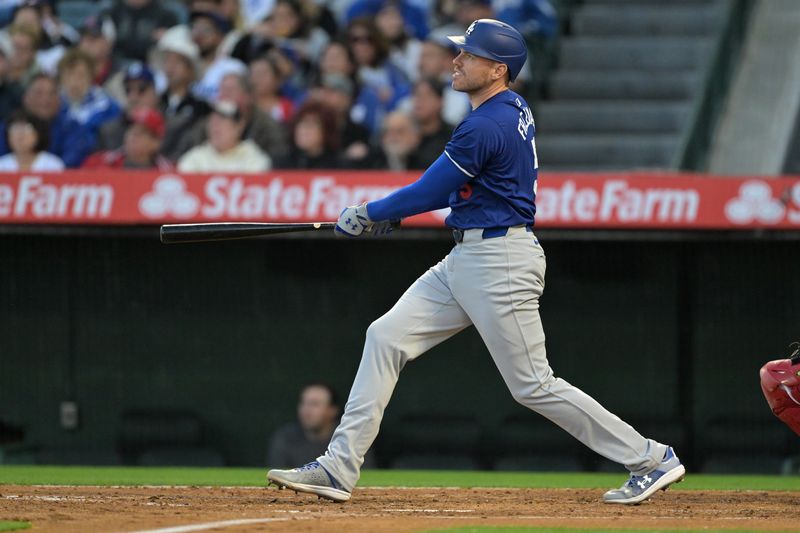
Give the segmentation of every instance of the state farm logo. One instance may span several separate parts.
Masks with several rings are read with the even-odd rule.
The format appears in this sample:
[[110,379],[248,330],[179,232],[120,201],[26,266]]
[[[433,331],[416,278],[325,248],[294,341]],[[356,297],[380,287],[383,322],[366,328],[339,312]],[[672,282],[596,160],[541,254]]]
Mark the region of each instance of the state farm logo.
[[110,216],[114,202],[114,188],[108,184],[82,183],[71,183],[60,175],[44,177],[34,175],[21,177],[17,183],[0,183],[0,219],[10,218],[23,219],[106,219]]
[[618,224],[655,225],[663,224],[676,225],[684,225],[693,223],[697,220],[701,199],[700,194],[696,189],[689,187],[672,187],[666,188],[649,186],[639,187],[626,180],[610,179],[598,186],[594,184],[580,187],[574,180],[567,180],[557,187],[540,187],[536,197],[536,220],[540,222],[555,222],[569,224],[591,224],[600,222]]
[[772,197],[772,189],[768,184],[762,181],[747,181],[739,188],[739,196],[728,201],[725,207],[725,212],[727,219],[736,224],[746,224],[756,221],[767,224],[774,224],[783,218],[785,210],[784,204],[779,200]]
[[139,209],[142,214],[150,218],[156,219],[168,216],[179,218],[188,218],[196,215],[200,207],[200,201],[195,195],[187,191],[186,184],[182,178],[174,175],[160,176],[154,183],[153,190],[142,196],[139,202]]

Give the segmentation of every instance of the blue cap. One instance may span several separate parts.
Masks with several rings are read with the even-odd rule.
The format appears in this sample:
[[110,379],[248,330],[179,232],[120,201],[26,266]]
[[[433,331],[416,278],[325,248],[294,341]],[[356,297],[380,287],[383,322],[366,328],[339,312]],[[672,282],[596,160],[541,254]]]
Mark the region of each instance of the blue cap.
[[207,18],[211,20],[218,31],[224,35],[231,31],[233,28],[232,22],[219,14],[211,11],[196,10],[190,13],[190,21],[193,21],[197,18]]
[[155,86],[155,78],[153,73],[144,63],[136,61],[130,64],[125,70],[124,81],[126,83],[130,81],[144,81]]
[[524,65],[527,58],[527,46],[521,34],[513,27],[500,21],[492,19],[478,19],[470,25],[463,36],[448,36],[449,40],[456,44],[460,49],[471,54],[506,64],[509,71],[510,81],[514,81]]

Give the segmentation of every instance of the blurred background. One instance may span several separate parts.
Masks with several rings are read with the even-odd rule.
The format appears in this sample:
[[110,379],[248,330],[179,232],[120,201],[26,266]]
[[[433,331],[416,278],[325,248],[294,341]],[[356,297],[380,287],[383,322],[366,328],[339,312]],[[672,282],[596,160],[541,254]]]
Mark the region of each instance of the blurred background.
[[[55,182],[116,168],[112,181],[138,180],[143,170],[172,173],[358,170],[381,176],[424,169],[440,154],[453,129],[470,109],[466,97],[448,87],[452,59],[458,53],[445,40],[479,17],[499,18],[517,27],[529,42],[529,63],[513,88],[530,101],[536,119],[541,188],[550,173],[567,179],[575,173],[691,175],[714,184],[746,175],[767,183],[800,173],[800,2],[793,0],[213,0],[3,1],[0,10],[0,185],[18,186],[24,175],[45,175]],[[367,326],[391,306],[413,280],[447,253],[453,240],[443,227],[406,229],[389,239],[343,242],[315,235],[163,248],[153,224],[26,223],[13,219],[11,196],[0,186],[0,464],[263,465],[282,460],[279,449],[324,446],[355,374]],[[800,473],[800,439],[772,415],[759,388],[758,369],[768,360],[788,357],[788,344],[800,337],[800,216],[793,227],[714,230],[664,227],[645,230],[547,226],[538,231],[550,264],[541,310],[553,369],[650,437],[673,445],[691,471]],[[369,460],[373,467],[526,470],[623,470],[588,451],[548,421],[514,404],[475,330],[469,329],[406,367]]]

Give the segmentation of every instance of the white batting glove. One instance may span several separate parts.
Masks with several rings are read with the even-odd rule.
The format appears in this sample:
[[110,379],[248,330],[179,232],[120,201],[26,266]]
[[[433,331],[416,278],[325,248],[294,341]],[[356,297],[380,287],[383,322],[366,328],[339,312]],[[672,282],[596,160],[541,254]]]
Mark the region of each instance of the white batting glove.
[[374,224],[369,218],[366,207],[366,203],[356,206],[351,206],[346,208],[341,212],[334,231],[337,236],[353,237],[357,237],[365,233],[369,233],[373,228]]

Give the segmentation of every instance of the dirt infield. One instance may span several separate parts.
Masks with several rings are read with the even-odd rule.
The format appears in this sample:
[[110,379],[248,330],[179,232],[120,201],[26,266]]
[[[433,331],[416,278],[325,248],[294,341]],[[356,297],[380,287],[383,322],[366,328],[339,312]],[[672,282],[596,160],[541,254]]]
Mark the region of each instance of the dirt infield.
[[411,532],[456,526],[500,524],[539,526],[630,528],[743,528],[776,531],[798,531],[796,513],[800,493],[754,491],[740,492],[670,490],[639,506],[631,507],[606,505],[599,501],[603,490],[541,489],[466,489],[444,488],[408,489],[357,489],[352,500],[344,504],[329,503],[311,496],[273,488],[139,487],[73,487],[0,485],[0,518],[31,521],[35,531],[83,532],[90,531],[129,532],[224,521],[242,521],[239,525],[219,525],[214,531],[372,532],[381,531]]

